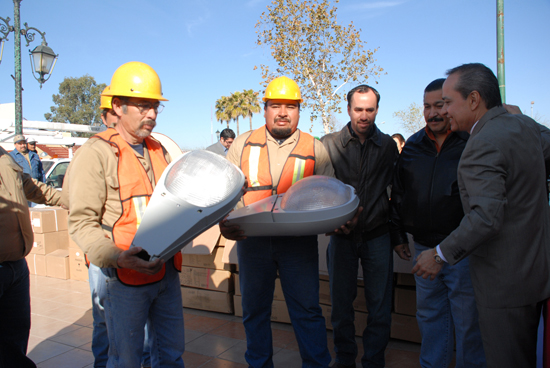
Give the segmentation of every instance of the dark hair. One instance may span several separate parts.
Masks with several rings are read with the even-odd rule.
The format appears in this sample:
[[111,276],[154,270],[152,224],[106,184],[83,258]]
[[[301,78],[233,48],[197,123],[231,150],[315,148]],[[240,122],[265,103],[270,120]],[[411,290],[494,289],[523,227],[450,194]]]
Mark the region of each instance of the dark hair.
[[426,93],[441,90],[444,82],[445,82],[445,78],[439,78],[429,83],[427,87],[425,88],[424,93]]
[[400,142],[400,143],[404,144],[405,143],[405,139],[402,134],[398,133],[396,133],[391,136],[393,138],[397,138]]
[[379,92],[375,89],[374,88],[367,85],[359,85],[348,92],[347,96],[348,106],[351,106],[351,100],[353,96],[356,92],[361,93],[367,93],[371,90],[375,95],[377,99],[377,107],[379,106],[380,96]]
[[478,92],[485,103],[485,108],[490,109],[496,106],[502,106],[501,97],[497,78],[489,68],[480,63],[472,63],[468,64],[464,64],[449,70],[445,73],[449,76],[458,73],[458,80],[455,86],[455,90],[461,94],[465,100],[471,92],[476,91]]
[[223,138],[225,140],[229,138],[234,139],[236,136],[233,130],[226,128],[227,129],[223,129],[220,134],[220,139]]

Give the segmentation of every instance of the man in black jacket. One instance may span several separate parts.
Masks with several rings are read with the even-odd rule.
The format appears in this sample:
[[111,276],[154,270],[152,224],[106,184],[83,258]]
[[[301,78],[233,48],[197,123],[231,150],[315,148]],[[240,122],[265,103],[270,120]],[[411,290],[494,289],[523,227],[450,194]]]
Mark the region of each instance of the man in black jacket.
[[[463,132],[451,132],[449,120],[441,115],[441,110],[444,104],[442,97],[442,85],[446,79],[436,79],[427,86],[424,93],[424,115],[427,126],[413,135],[407,140],[396,168],[392,193],[392,220],[403,230],[414,236],[416,254],[435,247],[457,227],[464,216],[457,182],[457,172],[458,164],[469,135]],[[422,343],[420,361],[422,367],[448,367],[453,357],[454,329],[456,333],[456,367],[486,367],[472,282],[470,277],[468,259],[454,265],[445,264],[434,281],[415,275],[417,299],[417,319],[422,336]],[[410,260],[409,247],[404,233],[401,233],[402,243],[394,248],[396,252],[403,259]]]
[[387,188],[392,182],[394,166],[398,157],[397,145],[390,136],[381,132],[375,125],[375,119],[378,111],[380,96],[375,89],[366,85],[360,85],[349,92],[347,96],[350,121],[341,131],[324,136],[321,140],[329,153],[334,169],[336,178],[354,187],[360,199],[360,204],[363,208],[356,226],[349,235],[338,233],[331,236],[327,254],[332,306],[331,320],[333,328],[336,362],[333,366],[337,368],[354,367],[358,351],[355,339],[354,314],[353,303],[357,294],[358,264],[361,260],[364,278],[364,287],[368,313],[367,326],[363,333],[364,354],[361,360],[363,367],[384,367],[385,363],[384,353],[390,337],[393,270],[392,243],[397,246],[398,242],[390,242],[390,224],[389,201]]

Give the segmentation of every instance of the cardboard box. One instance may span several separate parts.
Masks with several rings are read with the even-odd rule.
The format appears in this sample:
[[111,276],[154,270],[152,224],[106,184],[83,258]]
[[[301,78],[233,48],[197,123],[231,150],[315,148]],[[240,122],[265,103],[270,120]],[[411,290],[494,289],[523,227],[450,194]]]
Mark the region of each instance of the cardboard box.
[[219,291],[230,292],[234,290],[232,274],[230,271],[201,268],[190,267],[186,266],[182,268],[180,275],[180,284],[183,286],[187,286]]
[[88,268],[86,265],[85,258],[83,252],[78,248],[73,248],[71,247],[68,249],[69,253],[69,260],[70,278],[74,280],[84,281],[88,281]]
[[396,277],[396,283],[397,285],[408,286],[416,286],[414,275],[410,273],[395,273]]
[[190,242],[183,247],[182,253],[187,254],[202,254],[204,255],[211,254],[213,250],[216,246],[221,235],[218,224],[216,224],[210,228],[206,230],[195,238]]
[[182,253],[182,266],[188,266],[202,268],[216,269],[223,270],[231,271],[232,269],[231,265],[223,263],[222,259],[223,255],[223,248],[217,247],[213,249],[212,254],[192,254]]
[[60,245],[59,232],[51,232],[47,233],[34,233],[34,239],[33,246],[30,253],[36,254],[40,254],[45,255],[50,253],[58,249]]
[[416,317],[392,313],[391,338],[399,339],[414,342],[421,343],[421,336],[416,318]]
[[69,251],[65,249],[59,249],[45,256],[46,260],[46,276],[55,278],[64,279],[69,279],[70,275],[69,262]]
[[181,286],[182,300],[183,307],[232,314],[233,312],[233,294],[223,292],[187,287]]
[[26,258],[29,269],[30,274],[32,274],[40,276],[46,276],[46,260],[45,255],[30,253]]
[[406,286],[396,286],[394,293],[394,309],[395,313],[405,315],[416,316],[416,290],[414,287]]
[[48,207],[44,208],[30,208],[30,214],[31,222],[34,233],[46,233],[60,231],[68,229],[68,211],[59,207]]

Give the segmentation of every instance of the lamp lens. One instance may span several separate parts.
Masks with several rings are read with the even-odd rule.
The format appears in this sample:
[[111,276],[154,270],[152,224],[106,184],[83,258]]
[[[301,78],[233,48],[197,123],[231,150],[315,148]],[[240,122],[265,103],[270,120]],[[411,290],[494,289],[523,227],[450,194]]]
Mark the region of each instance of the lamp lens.
[[237,167],[221,156],[207,151],[197,150],[188,153],[184,155],[172,166],[167,174],[165,182],[165,186],[168,191],[175,196],[193,205],[200,207],[209,207],[218,204],[227,199],[234,193],[239,190],[242,184],[240,173]]
[[314,175],[301,180],[292,185],[284,195],[281,202],[281,208],[286,211],[310,211],[334,207],[342,205],[346,203],[352,199],[354,193],[352,188],[346,185],[337,179],[318,175]]

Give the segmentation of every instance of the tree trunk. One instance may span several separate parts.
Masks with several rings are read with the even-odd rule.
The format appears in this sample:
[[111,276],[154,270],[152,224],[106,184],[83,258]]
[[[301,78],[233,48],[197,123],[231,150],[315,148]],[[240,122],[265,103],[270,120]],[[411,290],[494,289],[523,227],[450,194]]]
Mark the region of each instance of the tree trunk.
[[252,115],[249,116],[250,122],[250,130],[252,131],[253,130],[252,125]]

